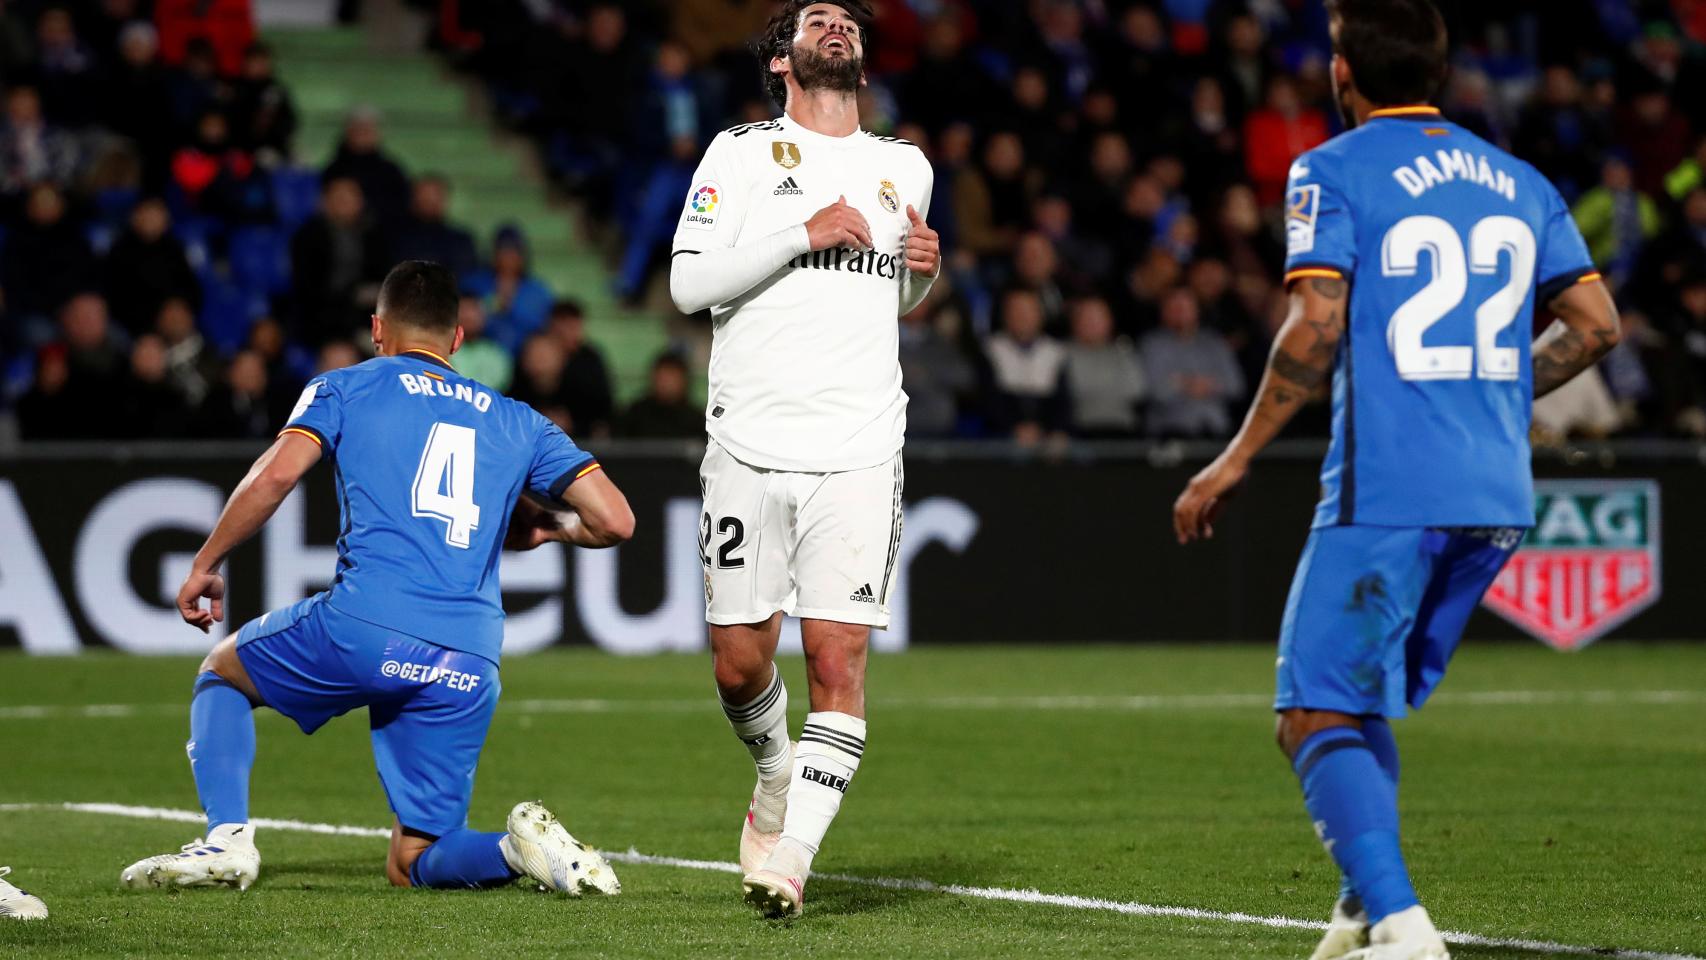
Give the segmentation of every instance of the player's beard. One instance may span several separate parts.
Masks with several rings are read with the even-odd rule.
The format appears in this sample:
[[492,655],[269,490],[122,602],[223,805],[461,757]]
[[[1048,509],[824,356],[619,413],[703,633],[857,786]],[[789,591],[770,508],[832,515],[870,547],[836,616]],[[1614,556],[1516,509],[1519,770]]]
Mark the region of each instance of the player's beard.
[[863,59],[852,54],[850,44],[848,56],[838,58],[826,57],[813,48],[796,43],[790,54],[789,60],[795,80],[803,91],[819,89],[848,94],[856,93],[862,73]]

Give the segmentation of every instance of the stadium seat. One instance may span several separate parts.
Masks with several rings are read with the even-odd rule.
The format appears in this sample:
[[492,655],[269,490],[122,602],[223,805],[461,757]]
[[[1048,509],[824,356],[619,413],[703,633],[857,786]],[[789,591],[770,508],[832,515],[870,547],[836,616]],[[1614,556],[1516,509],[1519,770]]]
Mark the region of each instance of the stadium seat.
[[228,239],[228,253],[232,280],[240,287],[252,294],[267,296],[282,294],[290,287],[290,263],[287,243],[278,228],[263,226],[250,226],[234,229]]
[[258,297],[216,271],[197,271],[203,287],[203,305],[199,322],[202,333],[222,354],[230,355],[243,346],[254,319],[266,311],[265,297]]
[[281,167],[273,172],[274,200],[280,224],[286,232],[292,232],[315,213],[318,206],[320,189],[319,173],[312,169],[292,167]]
[[186,256],[191,267],[199,273],[206,272],[213,260],[214,244],[223,230],[223,224],[217,220],[192,215],[175,219],[172,230],[175,236],[183,243]]
[[109,224],[122,225],[128,217],[131,210],[141,198],[140,190],[127,187],[113,187],[100,190],[94,195],[94,205],[98,219]]

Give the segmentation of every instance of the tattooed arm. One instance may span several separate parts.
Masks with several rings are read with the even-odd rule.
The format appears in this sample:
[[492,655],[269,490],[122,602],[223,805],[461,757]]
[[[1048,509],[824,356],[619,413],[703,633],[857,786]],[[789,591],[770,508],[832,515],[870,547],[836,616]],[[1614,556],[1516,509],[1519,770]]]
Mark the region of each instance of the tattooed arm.
[[1174,529],[1180,544],[1213,536],[1212,524],[1225,500],[1246,475],[1251,459],[1276,437],[1306,401],[1328,381],[1348,316],[1348,282],[1336,277],[1310,277],[1291,286],[1289,315],[1276,338],[1259,388],[1241,428],[1222,454],[1194,477],[1174,505]]
[[1547,307],[1557,318],[1532,344],[1534,398],[1538,399],[1561,386],[1595,363],[1617,343],[1620,337],[1620,323],[1617,310],[1603,282],[1595,281],[1572,284],[1550,301]]

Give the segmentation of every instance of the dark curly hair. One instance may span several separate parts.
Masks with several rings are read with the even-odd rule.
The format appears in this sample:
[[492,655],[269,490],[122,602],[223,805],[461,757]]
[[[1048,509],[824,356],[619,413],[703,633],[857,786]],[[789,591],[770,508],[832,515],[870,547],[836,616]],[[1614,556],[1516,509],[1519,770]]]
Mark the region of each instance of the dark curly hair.
[[1386,106],[1424,103],[1432,99],[1448,77],[1449,65],[1447,30],[1443,17],[1432,0],[1327,0],[1326,12],[1340,23],[1336,51],[1347,59],[1357,90],[1375,106]]
[[868,58],[871,41],[871,25],[874,15],[867,0],[787,0],[780,11],[768,23],[763,34],[752,45],[752,51],[757,56],[762,77],[766,91],[779,107],[786,107],[786,87],[784,77],[769,71],[772,58],[789,56],[802,11],[817,3],[831,3],[846,10],[859,26],[861,45]]

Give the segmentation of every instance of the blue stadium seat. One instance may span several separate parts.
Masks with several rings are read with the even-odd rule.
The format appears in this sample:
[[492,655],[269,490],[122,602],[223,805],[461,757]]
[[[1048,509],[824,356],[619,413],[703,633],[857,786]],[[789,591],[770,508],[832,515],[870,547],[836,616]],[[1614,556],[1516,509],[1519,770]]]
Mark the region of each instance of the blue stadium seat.
[[215,271],[198,271],[203,291],[203,305],[199,322],[203,335],[223,354],[230,355],[243,346],[253,321],[266,312],[267,306],[265,299],[245,290],[230,279]]
[[274,200],[280,225],[288,232],[292,232],[317,211],[320,191],[320,176],[317,170],[295,167],[281,167],[273,172]]
[[186,256],[191,267],[199,273],[207,270],[213,259],[213,244],[223,231],[223,224],[215,219],[191,215],[175,219],[172,231],[184,245]]
[[96,191],[94,202],[97,218],[103,222],[116,226],[124,223],[128,217],[131,210],[141,198],[140,190],[127,187],[112,187]]
[[290,288],[290,267],[288,246],[279,229],[265,226],[251,226],[234,229],[229,237],[228,252],[232,280],[247,291],[265,296],[282,294]]
[[120,228],[113,223],[96,220],[86,224],[84,228],[85,239],[93,253],[98,257],[105,257],[111,249],[119,234]]

